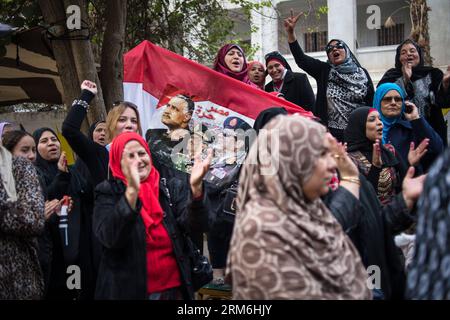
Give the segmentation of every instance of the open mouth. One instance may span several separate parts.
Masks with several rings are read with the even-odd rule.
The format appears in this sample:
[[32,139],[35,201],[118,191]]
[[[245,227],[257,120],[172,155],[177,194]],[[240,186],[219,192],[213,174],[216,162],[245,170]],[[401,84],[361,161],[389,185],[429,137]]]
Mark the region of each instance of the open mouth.
[[56,147],[54,148],[50,148],[48,152],[51,153],[57,153],[58,149]]
[[336,52],[333,53],[333,57],[336,58],[338,58],[340,55],[340,53],[336,51]]
[[239,61],[234,61],[232,62],[233,66],[234,66],[238,68],[240,67],[240,65]]

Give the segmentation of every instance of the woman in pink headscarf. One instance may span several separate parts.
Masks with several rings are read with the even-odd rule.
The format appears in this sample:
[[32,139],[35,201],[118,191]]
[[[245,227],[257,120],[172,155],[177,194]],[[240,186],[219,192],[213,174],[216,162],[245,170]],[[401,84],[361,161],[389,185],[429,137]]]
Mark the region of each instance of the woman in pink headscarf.
[[235,44],[227,44],[222,47],[219,51],[215,59],[214,65],[213,69],[219,72],[238,80],[248,84],[254,87],[258,86],[251,82],[248,76],[248,67],[243,49]]
[[264,90],[265,80],[266,76],[266,72],[264,64],[258,61],[252,61],[248,63],[248,74],[250,81],[257,85],[260,89]]

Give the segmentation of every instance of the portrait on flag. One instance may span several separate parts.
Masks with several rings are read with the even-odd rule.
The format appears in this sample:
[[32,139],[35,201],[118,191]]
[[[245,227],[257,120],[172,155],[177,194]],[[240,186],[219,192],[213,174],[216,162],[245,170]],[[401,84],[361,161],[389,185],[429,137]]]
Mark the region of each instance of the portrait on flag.
[[166,128],[147,129],[146,138],[155,162],[189,174],[194,162],[194,156],[200,153],[202,157],[206,157],[209,148],[214,152],[210,170],[205,179],[209,182],[219,186],[225,183],[239,172],[239,167],[245,159],[246,154],[254,136],[246,136],[246,132],[253,127],[247,122],[253,122],[253,120],[197,96],[190,96],[187,91],[168,85],[157,105],[157,113],[161,122]]
[[194,154],[201,153],[205,158],[208,149],[213,149],[213,159],[205,180],[218,186],[223,184],[237,174],[252,141],[257,136],[251,129],[258,114],[265,109],[273,107],[284,107],[290,114],[297,113],[312,119],[313,114],[296,105],[222,74],[202,65],[145,41],[124,55],[124,99],[137,104],[141,118],[141,125],[152,154],[153,162],[189,174]]

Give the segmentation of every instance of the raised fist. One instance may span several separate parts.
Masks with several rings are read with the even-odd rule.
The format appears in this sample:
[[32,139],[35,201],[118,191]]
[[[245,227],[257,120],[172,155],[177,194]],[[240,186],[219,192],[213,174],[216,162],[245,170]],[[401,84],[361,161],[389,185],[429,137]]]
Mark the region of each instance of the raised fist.
[[83,90],[87,90],[91,92],[95,95],[96,95],[98,91],[97,88],[96,84],[93,82],[88,80],[84,80],[81,85],[81,89]]

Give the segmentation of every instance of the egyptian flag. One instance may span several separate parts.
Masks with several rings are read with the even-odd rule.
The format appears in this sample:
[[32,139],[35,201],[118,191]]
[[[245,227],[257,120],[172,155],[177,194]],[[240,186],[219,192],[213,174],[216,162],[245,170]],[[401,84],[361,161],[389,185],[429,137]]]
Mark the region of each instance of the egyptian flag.
[[124,55],[124,99],[134,103],[139,107],[142,128],[144,133],[149,129],[166,128],[161,121],[162,113],[168,100],[177,94],[182,93],[192,98],[195,102],[195,111],[193,117],[194,121],[198,119],[209,126],[223,127],[229,117],[236,117],[246,121],[251,127],[260,112],[270,107],[283,107],[290,113],[299,113],[307,117],[313,118],[312,113],[306,111],[300,107],[283,99],[278,98],[266,92],[248,85],[174,53],[170,51],[157,46],[148,41],[144,41]]

